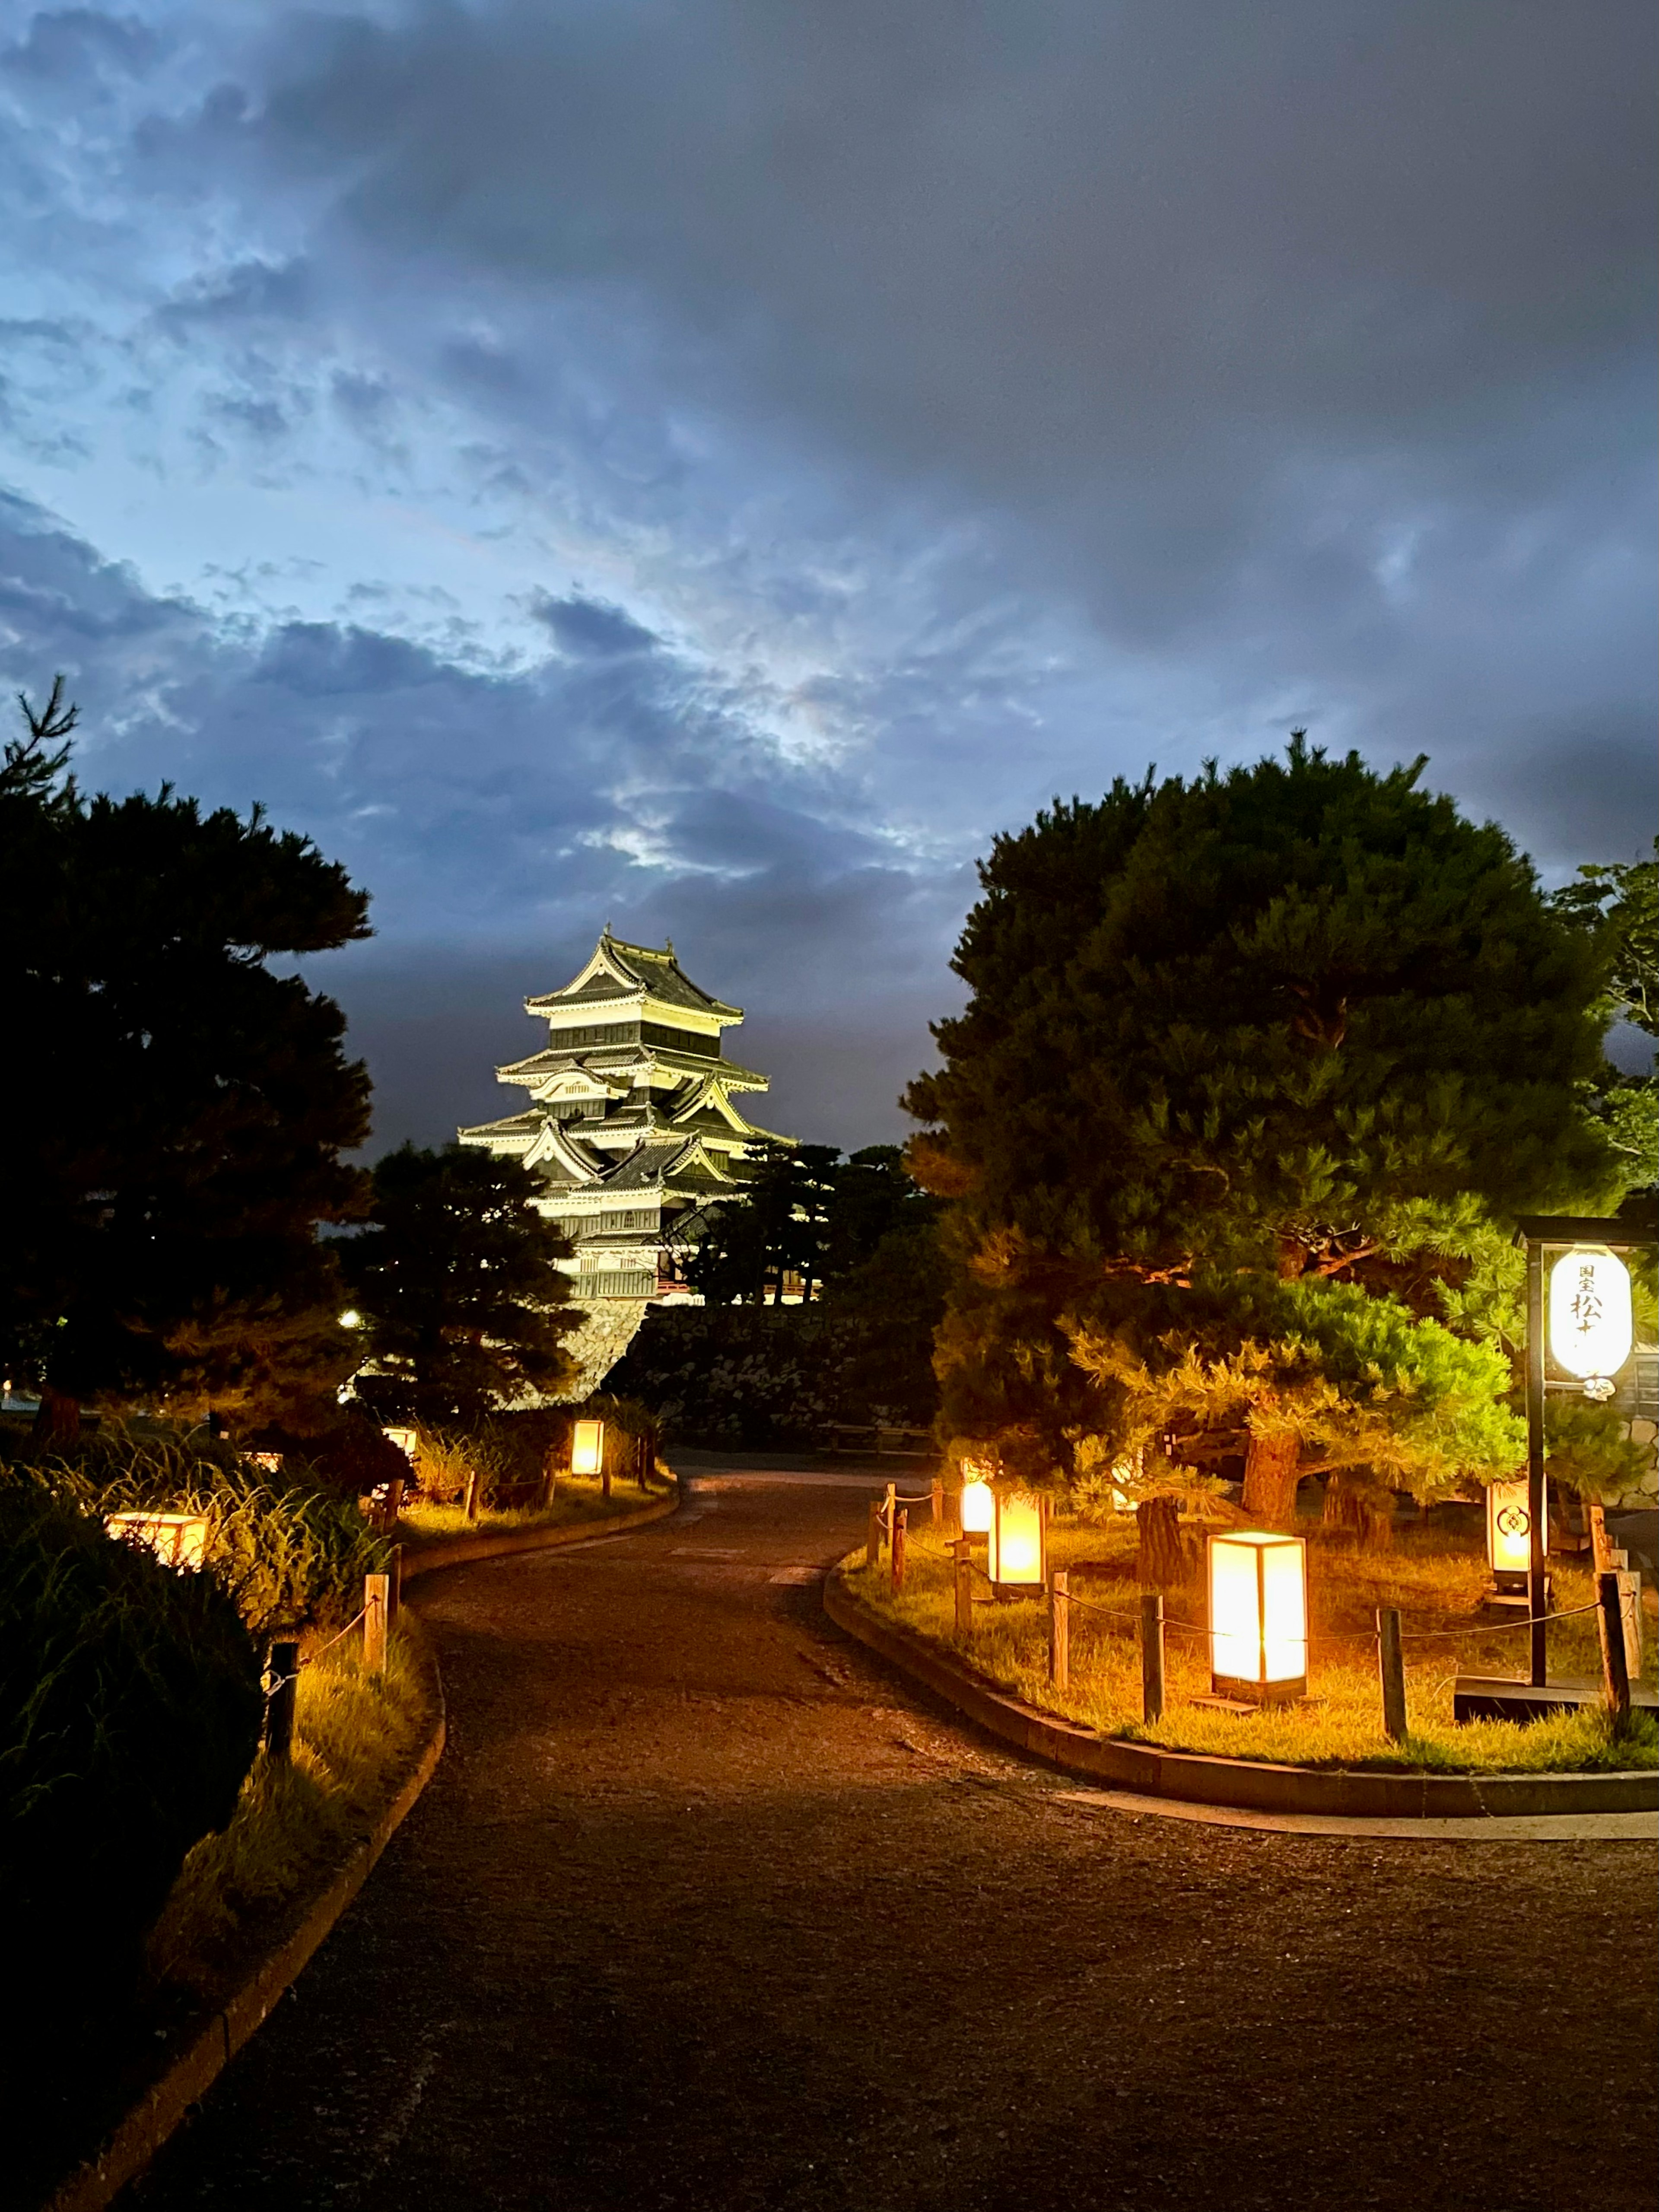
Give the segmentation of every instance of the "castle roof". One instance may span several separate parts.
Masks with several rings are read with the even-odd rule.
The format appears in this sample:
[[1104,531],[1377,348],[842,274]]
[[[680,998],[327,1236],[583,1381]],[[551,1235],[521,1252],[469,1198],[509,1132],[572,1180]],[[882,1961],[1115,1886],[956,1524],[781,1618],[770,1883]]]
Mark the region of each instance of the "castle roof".
[[550,1015],[563,1007],[650,998],[659,1003],[719,1018],[723,1023],[741,1021],[742,1010],[715,999],[694,983],[679,967],[670,939],[662,949],[637,945],[614,938],[607,928],[586,966],[570,983],[558,990],[526,1000],[526,1010],[533,1015]]

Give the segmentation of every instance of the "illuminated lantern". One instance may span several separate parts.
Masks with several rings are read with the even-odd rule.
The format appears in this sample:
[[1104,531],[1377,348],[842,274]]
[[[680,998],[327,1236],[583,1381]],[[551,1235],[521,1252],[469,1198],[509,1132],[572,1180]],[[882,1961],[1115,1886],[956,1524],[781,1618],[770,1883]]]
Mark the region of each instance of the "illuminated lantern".
[[282,1473],[283,1455],[278,1451],[253,1451],[245,1455],[250,1463],[264,1473],[274,1474]]
[[206,1516],[167,1512],[129,1512],[107,1516],[105,1525],[111,1537],[149,1548],[166,1565],[179,1570],[200,1569],[204,1564],[207,1528]]
[[997,1492],[994,1495],[994,1511],[988,1535],[988,1577],[1000,1589],[1042,1589],[1046,1581],[1046,1513],[1044,1501],[1025,1493]]
[[1209,1624],[1212,1650],[1212,1686],[1213,1693],[1261,1704],[1288,1702],[1305,1695],[1307,1681],[1306,1544],[1304,1538],[1268,1532],[1232,1531],[1208,1537]]
[[350,1329],[358,1329],[363,1326],[363,1318],[360,1311],[355,1308],[347,1308],[337,1316],[339,1326]]
[[603,1473],[605,1427],[603,1419],[577,1419],[573,1425],[571,1450],[571,1472],[573,1475],[598,1476]]
[[413,1462],[416,1455],[418,1438],[416,1431],[411,1427],[387,1426],[381,1430],[386,1439],[398,1448]]
[[963,1484],[960,1497],[960,1527],[964,1536],[988,1534],[992,1528],[994,1516],[994,1497],[990,1485],[976,1475]]
[[1530,1561],[1531,1519],[1528,1503],[1528,1482],[1524,1479],[1492,1482],[1486,1488],[1486,1528],[1488,1558],[1495,1587],[1500,1592],[1525,1591]]
[[1601,1400],[1612,1395],[1612,1380],[1630,1358],[1633,1338],[1631,1281],[1625,1262],[1608,1249],[1593,1246],[1575,1246],[1558,1258],[1552,1270],[1549,1291],[1549,1352],[1557,1365],[1584,1383],[1586,1396]]

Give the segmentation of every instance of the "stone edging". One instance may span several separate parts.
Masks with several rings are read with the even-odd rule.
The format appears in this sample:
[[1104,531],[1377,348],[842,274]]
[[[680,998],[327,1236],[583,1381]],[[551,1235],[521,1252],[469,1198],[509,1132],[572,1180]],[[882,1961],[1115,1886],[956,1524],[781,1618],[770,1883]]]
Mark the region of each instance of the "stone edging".
[[389,1840],[429,1781],[445,1747],[447,1728],[441,1680],[428,1646],[425,1655],[437,1702],[436,1722],[398,1796],[368,1836],[358,1842],[322,1894],[306,1910],[300,1923],[256,1968],[222,2008],[211,2014],[161,2078],[146,2089],[122,2118],[94,2158],[83,2163],[46,2202],[42,2212],[100,2212],[145,2167],[239,2051],[247,2043],[333,1929],[357,1893]]
[[1659,1771],[1574,1774],[1411,1774],[1377,1770],[1318,1770],[1168,1750],[1159,1746],[1115,1740],[1037,1709],[977,1678],[956,1660],[911,1631],[878,1619],[847,1587],[837,1567],[824,1578],[822,1604],[830,1620],[902,1673],[920,1681],[987,1731],[1063,1769],[1144,1795],[1255,1811],[1367,1818],[1476,1818],[1639,1811],[1659,1809]]
[[629,1531],[665,1518],[679,1509],[682,1498],[676,1493],[631,1511],[590,1521],[447,1539],[428,1545],[404,1547],[402,1582],[438,1570],[499,1556],[548,1548]]

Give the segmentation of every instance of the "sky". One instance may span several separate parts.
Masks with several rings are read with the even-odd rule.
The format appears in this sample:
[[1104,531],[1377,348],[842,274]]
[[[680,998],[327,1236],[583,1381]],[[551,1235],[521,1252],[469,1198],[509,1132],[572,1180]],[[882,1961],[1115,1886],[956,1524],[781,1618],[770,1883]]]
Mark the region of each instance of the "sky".
[[492,1068],[536,1047],[521,1000],[570,978],[601,931],[675,947],[695,980],[748,1011],[732,1054],[773,1074],[769,1127],[848,1147],[902,1134],[898,1090],[933,1054],[927,1025],[960,1001],[948,960],[992,836],[1116,776],[1260,757],[1296,726],[1383,767],[1428,753],[1427,781],[1507,828],[1553,884],[1584,860],[1639,858],[1655,829],[1655,73],[1659,16],[1648,0],[380,0],[347,7],[254,0],[36,9],[0,2],[0,686],[41,696],[61,668],[81,708],[81,779],[112,791],[174,785],[306,831],[374,895],[374,940],[316,961],[376,1079],[376,1147],[514,1109]]

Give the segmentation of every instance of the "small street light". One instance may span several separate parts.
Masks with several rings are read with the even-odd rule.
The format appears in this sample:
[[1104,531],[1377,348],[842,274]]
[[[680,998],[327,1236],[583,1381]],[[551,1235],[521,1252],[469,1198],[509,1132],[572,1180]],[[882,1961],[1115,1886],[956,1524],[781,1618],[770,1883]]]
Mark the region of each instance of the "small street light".
[[988,1577],[999,1589],[1040,1590],[1046,1586],[1046,1501],[1024,1492],[994,1492],[994,1512],[988,1534]]
[[1263,1531],[1232,1531],[1209,1535],[1207,1560],[1212,1694],[1264,1705],[1291,1702],[1305,1695],[1307,1688],[1306,1539]]
[[994,1494],[990,1485],[976,1473],[964,1483],[960,1494],[960,1527],[963,1536],[989,1534],[994,1517]]
[[1531,1520],[1528,1507],[1528,1485],[1524,1478],[1490,1482],[1486,1493],[1486,1535],[1488,1559],[1495,1591],[1503,1595],[1525,1592],[1530,1557]]
[[602,1473],[604,1462],[605,1421],[596,1419],[577,1419],[573,1425],[571,1448],[571,1472],[573,1475],[596,1477]]

